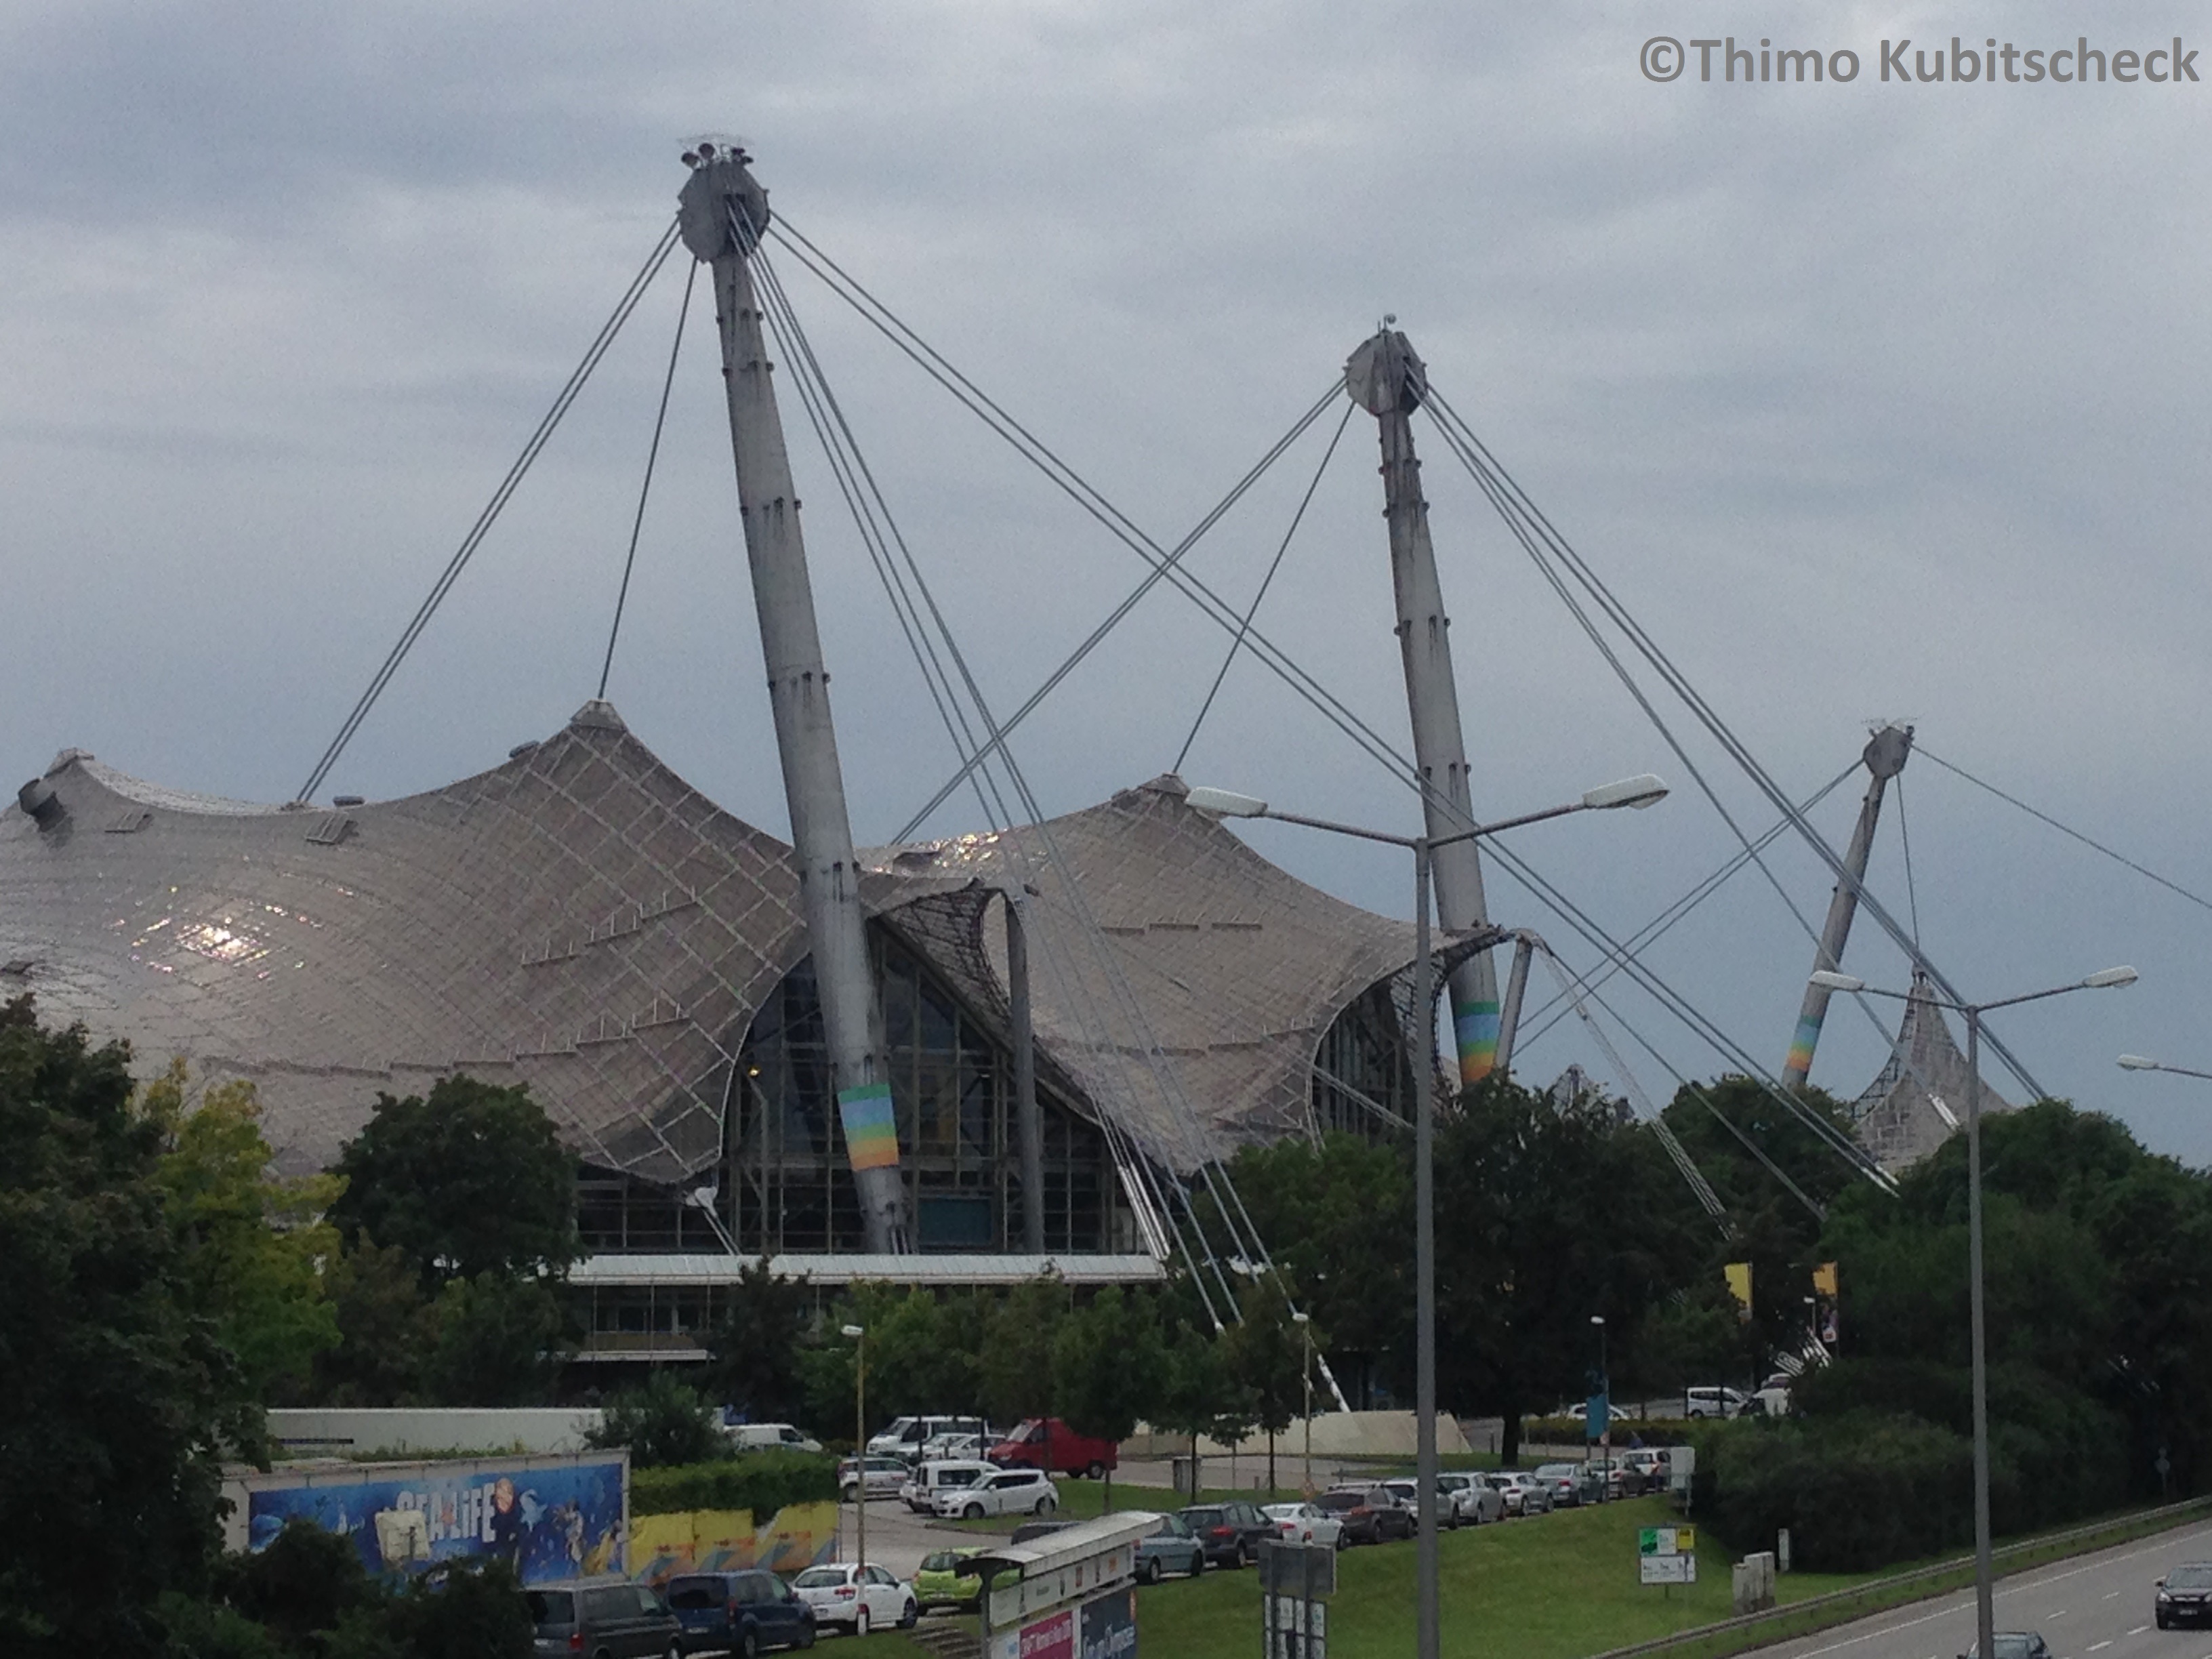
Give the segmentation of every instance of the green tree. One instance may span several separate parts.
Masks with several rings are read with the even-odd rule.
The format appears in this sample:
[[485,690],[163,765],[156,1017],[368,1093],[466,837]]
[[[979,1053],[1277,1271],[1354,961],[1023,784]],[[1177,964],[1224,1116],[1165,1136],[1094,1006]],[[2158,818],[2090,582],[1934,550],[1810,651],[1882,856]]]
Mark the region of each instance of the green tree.
[[[1119,1442],[1128,1439],[1139,1420],[1154,1414],[1164,1394],[1167,1359],[1152,1298],[1111,1286],[1101,1291],[1089,1306],[1076,1310],[1063,1321],[1054,1340],[1053,1362],[1064,1419],[1076,1433]],[[1104,1472],[1103,1509],[1112,1510],[1111,1465]]]
[[377,1607],[386,1600],[383,1587],[368,1575],[354,1540],[308,1520],[295,1517],[261,1551],[223,1558],[216,1570],[215,1592],[232,1612],[263,1628],[283,1651],[315,1656],[322,1652],[327,1638],[351,1613]]
[[363,1233],[327,1265],[328,1293],[339,1335],[338,1344],[316,1356],[313,1391],[317,1401],[337,1407],[390,1407],[420,1399],[429,1357],[438,1339],[437,1322],[421,1285],[413,1259],[399,1247],[381,1248]]
[[[1255,1419],[1249,1397],[1229,1373],[1223,1339],[1200,1321],[1178,1320],[1165,1342],[1159,1398],[1152,1419],[1157,1427],[1187,1437],[1194,1477],[1198,1470],[1198,1443],[1202,1437],[1220,1443],[1238,1443],[1251,1431]],[[1203,1480],[1194,1479],[1194,1498]]]
[[594,1447],[629,1448],[635,1468],[672,1467],[713,1462],[732,1455],[732,1443],[720,1428],[718,1414],[700,1393],[667,1370],[655,1371],[644,1384],[618,1392],[605,1406],[602,1425],[586,1437]]
[[227,1448],[260,1449],[262,1419],[231,1354],[189,1310],[191,1293],[159,1176],[161,1132],[133,1108],[126,1048],[92,1048],[82,1028],[44,1029],[26,996],[0,1006],[0,1648],[10,1652],[79,1652],[130,1656],[155,1652],[162,1637],[155,1607],[165,1592],[197,1589],[218,1539],[219,1458]]
[[1070,1304],[1066,1285],[1055,1275],[1048,1273],[1012,1287],[991,1314],[978,1366],[981,1395],[993,1419],[1005,1425],[1033,1417],[1048,1420],[1060,1411],[1054,1352],[1060,1325],[1067,1316]]
[[322,1265],[338,1254],[337,1233],[320,1218],[343,1187],[335,1176],[281,1179],[270,1174],[271,1152],[259,1128],[260,1110],[252,1083],[220,1085],[191,1099],[181,1060],[143,1092],[139,1107],[165,1143],[156,1173],[179,1252],[181,1273],[191,1311],[212,1322],[219,1340],[236,1356],[248,1389],[271,1404],[299,1397],[308,1382],[317,1356],[337,1345],[340,1334],[336,1310],[326,1294]]
[[1613,1328],[1635,1329],[1653,1302],[1679,1283],[1705,1243],[1686,1227],[1703,1215],[1679,1202],[1680,1179],[1650,1131],[1622,1121],[1607,1103],[1589,1097],[1561,1105],[1507,1082],[1493,1081],[1463,1095],[1459,1112],[1438,1127],[1437,1152],[1439,1389],[1444,1402],[1498,1413],[1504,1420],[1501,1450],[1509,1464],[1517,1456],[1522,1416],[1581,1393],[1597,1362],[1590,1317],[1601,1314]]
[[1231,1177],[1259,1234],[1300,1308],[1330,1334],[1326,1353],[1334,1373],[1360,1403],[1368,1401],[1378,1379],[1399,1384],[1410,1376],[1413,1298],[1410,1241],[1414,1231],[1410,1156],[1406,1146],[1332,1132],[1316,1146],[1300,1137],[1240,1150],[1230,1166]]
[[742,1410],[752,1421],[796,1421],[807,1411],[799,1354],[810,1327],[808,1285],[804,1276],[794,1280],[774,1274],[766,1257],[742,1266],[734,1282],[720,1290],[721,1313],[708,1338],[710,1357],[702,1383],[711,1397]]
[[563,1354],[567,1321],[561,1303],[545,1281],[485,1271],[471,1279],[453,1279],[441,1288],[428,1312],[431,1338],[418,1387],[422,1403],[454,1406],[507,1407],[548,1403]]
[[1277,1437],[1300,1415],[1304,1396],[1306,1339],[1285,1304],[1281,1287],[1272,1281],[1259,1281],[1246,1288],[1241,1303],[1242,1318],[1222,1336],[1224,1371],[1248,1409],[1252,1425],[1266,1434],[1267,1441],[1267,1484],[1271,1492],[1277,1489],[1276,1462]]
[[558,1276],[583,1255],[575,1224],[574,1160],[525,1086],[500,1087],[459,1074],[439,1081],[426,1097],[380,1095],[371,1121],[342,1150],[337,1168],[348,1184],[330,1214],[349,1243],[365,1234],[409,1254],[425,1286],[490,1273]]

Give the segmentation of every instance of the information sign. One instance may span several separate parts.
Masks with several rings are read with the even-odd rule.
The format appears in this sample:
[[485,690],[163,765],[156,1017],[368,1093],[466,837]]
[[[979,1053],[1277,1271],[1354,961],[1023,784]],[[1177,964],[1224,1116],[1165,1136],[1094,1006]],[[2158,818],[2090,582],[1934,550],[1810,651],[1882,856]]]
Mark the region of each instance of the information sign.
[[1639,1555],[1645,1557],[1668,1557],[1694,1554],[1696,1547],[1695,1528],[1684,1527],[1642,1528],[1638,1539]]
[[1639,1557],[1640,1583],[1669,1585],[1678,1583],[1689,1584],[1697,1583],[1697,1557],[1693,1554],[1677,1555],[1644,1555]]

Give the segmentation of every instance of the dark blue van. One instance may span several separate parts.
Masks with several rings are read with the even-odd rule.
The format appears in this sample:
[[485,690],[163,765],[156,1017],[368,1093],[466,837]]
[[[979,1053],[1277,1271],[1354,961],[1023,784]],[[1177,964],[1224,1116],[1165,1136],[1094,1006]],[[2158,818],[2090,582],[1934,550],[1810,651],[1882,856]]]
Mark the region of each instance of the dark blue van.
[[665,1585],[665,1599],[683,1626],[683,1644],[687,1654],[720,1650],[748,1659],[767,1650],[813,1646],[816,1633],[813,1610],[773,1573],[762,1569],[673,1576]]

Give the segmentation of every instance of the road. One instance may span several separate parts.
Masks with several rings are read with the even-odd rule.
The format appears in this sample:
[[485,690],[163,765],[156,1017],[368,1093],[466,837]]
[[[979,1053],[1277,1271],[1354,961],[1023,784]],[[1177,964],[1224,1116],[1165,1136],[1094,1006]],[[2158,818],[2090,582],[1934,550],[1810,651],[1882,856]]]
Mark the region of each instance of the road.
[[[2038,1631],[2058,1659],[2212,1659],[2212,1627],[2158,1632],[2152,1619],[2154,1582],[2182,1562],[2212,1559],[2212,1522],[2179,1529],[1998,1581],[1995,1591],[1995,1623],[1999,1631]],[[1954,1659],[1974,1644],[1974,1600],[1972,1589],[1756,1651],[1766,1659]]]

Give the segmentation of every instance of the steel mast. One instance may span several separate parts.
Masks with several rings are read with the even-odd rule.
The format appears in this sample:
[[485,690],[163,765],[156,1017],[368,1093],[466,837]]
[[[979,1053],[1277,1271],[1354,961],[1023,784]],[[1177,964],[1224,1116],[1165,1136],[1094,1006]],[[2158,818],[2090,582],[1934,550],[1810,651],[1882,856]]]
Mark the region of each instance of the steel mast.
[[840,1115],[870,1253],[903,1253],[910,1248],[906,1203],[878,1001],[821,647],[793,481],[749,262],[769,222],[766,192],[751,176],[742,149],[702,142],[688,158],[694,168],[679,197],[681,234],[688,249],[712,268],[741,515],[812,960]]
[[[1844,859],[1847,879],[1838,881],[1816,953],[1814,972],[1838,970],[1855,916],[1887,783],[1902,771],[1910,753],[1914,728],[1891,724],[1875,732],[1863,752],[1863,761],[1871,775],[1858,819]],[[1832,991],[1825,986],[1808,984],[1781,1079],[1785,1086],[1798,1087],[1806,1084]]]
[[[1417,764],[1422,778],[1426,834],[1439,841],[1475,823],[1444,607],[1409,419],[1425,394],[1425,370],[1404,334],[1387,327],[1356,350],[1346,366],[1347,389],[1355,402],[1377,417],[1397,622]],[[1466,958],[1448,980],[1461,1084],[1468,1086],[1488,1077],[1496,1062],[1501,1021],[1495,965],[1488,950]],[[1448,931],[1461,932],[1488,926],[1480,854],[1474,839],[1437,847],[1432,870],[1438,920]]]

